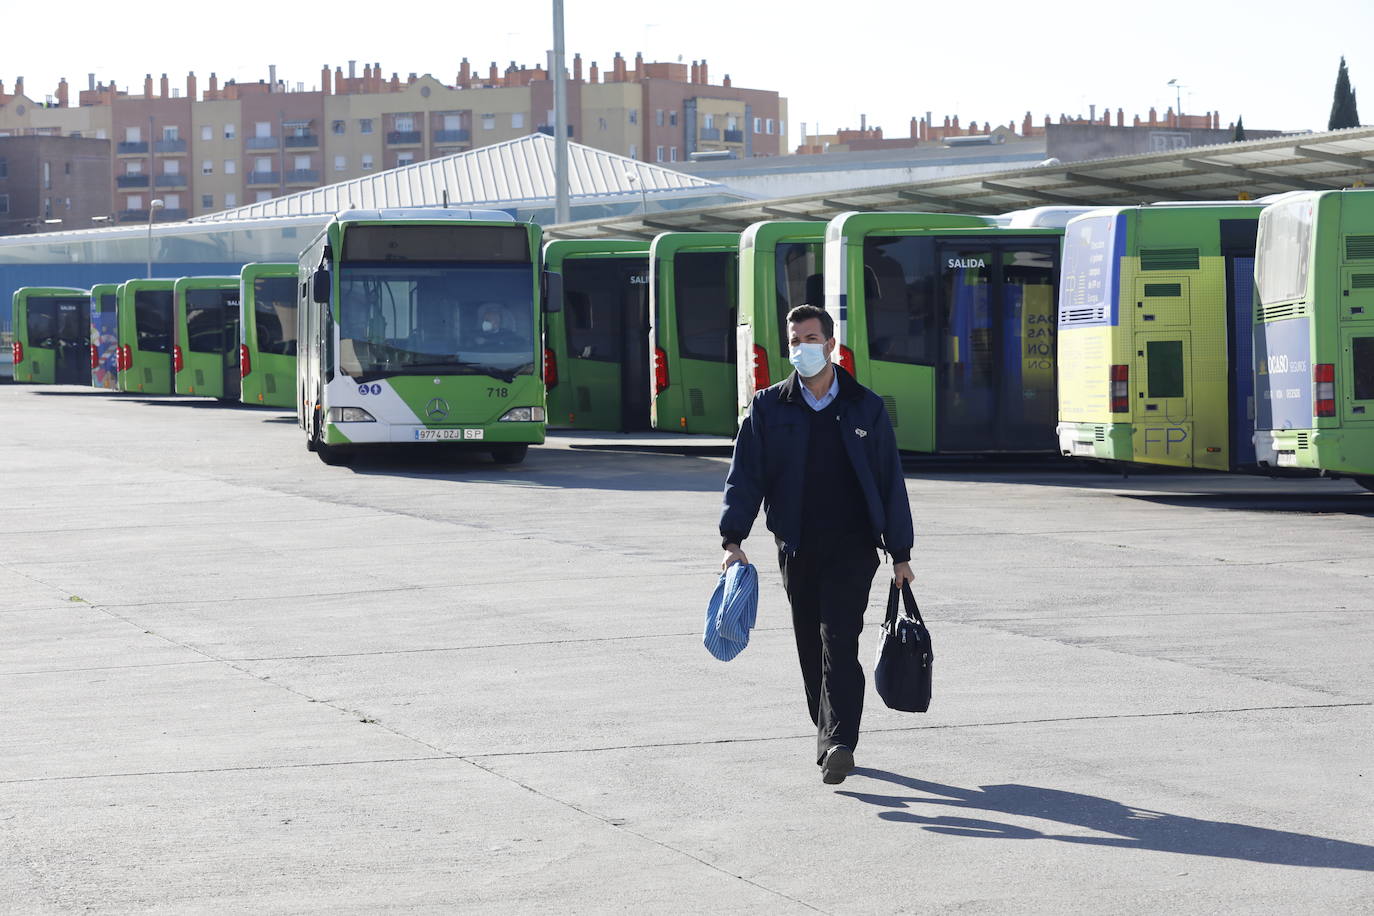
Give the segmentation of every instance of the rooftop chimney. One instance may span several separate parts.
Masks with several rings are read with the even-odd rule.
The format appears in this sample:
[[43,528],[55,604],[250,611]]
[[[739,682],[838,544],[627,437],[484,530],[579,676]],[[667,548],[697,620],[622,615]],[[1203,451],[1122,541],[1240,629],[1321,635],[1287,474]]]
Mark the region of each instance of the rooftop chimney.
[[186,81],[186,97],[193,102],[197,100],[197,80],[193,71],[188,73]]
[[471,80],[471,68],[468,60],[465,56],[461,61],[459,73],[459,84],[460,88],[468,88]]
[[94,73],[88,73],[88,90],[93,91],[96,89],[96,81]]
[[[729,88],[733,85],[729,74],[726,74],[723,79],[721,85],[724,88]],[[703,83],[707,83],[706,76],[706,66],[703,61],[702,67]]]
[[596,62],[592,62],[589,69],[589,82],[595,84],[599,82],[599,77],[600,77],[598,64]]
[[170,97],[169,88],[169,82],[167,74],[163,73],[160,78],[160,97],[165,99]]
[[691,62],[690,73],[690,81],[693,85],[699,83],[700,69],[698,61],[694,60]]
[[572,79],[576,81],[581,81],[583,77],[583,72],[582,61],[580,53],[575,53],[573,60]]
[[218,80],[216,72],[212,72],[209,78],[209,87],[208,91],[211,93],[218,93]]
[[349,66],[348,73],[349,80],[356,78],[356,60],[348,61]]
[[145,74],[144,98],[153,98],[153,80],[150,73]]
[[277,68],[275,64],[271,64],[269,67],[269,92],[273,93],[277,92]]
[[64,108],[68,107],[69,101],[69,91],[68,84],[64,76],[60,80],[56,92],[56,98],[58,107]]
[[[706,59],[701,59],[699,66],[699,83],[705,85],[709,85],[708,67]],[[728,76],[725,85],[728,85]]]

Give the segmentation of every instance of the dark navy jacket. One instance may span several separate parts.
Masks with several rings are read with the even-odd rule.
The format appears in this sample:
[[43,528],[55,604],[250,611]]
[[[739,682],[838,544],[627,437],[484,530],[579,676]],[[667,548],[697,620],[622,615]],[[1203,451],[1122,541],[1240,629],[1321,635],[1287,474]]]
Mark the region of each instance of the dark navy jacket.
[[[767,528],[781,541],[785,552],[794,553],[800,548],[810,407],[802,397],[800,378],[794,371],[787,379],[756,394],[738,434],[725,487],[720,532],[726,542],[740,543],[748,536],[761,504],[765,507]],[[881,398],[858,382],[842,368],[834,366],[840,383],[836,400],[845,448],[863,493],[876,547],[884,548],[897,563],[909,560],[914,537],[910,509],[893,429]]]

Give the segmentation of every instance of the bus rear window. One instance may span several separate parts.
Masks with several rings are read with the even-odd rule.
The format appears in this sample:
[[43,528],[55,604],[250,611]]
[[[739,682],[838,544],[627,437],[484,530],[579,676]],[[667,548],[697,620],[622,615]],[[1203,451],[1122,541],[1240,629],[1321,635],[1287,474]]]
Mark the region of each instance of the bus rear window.
[[610,259],[568,259],[563,265],[567,351],[570,358],[615,362],[623,358],[622,332],[626,312],[630,313],[632,325],[641,321],[646,312],[647,286],[647,261],[641,257]]
[[732,252],[686,252],[677,254],[674,260],[675,293],[674,298],[680,355],[685,358],[734,363],[736,359],[736,311],[737,255]]
[[1261,214],[1257,246],[1257,280],[1260,302],[1265,305],[1301,298],[1306,293],[1311,245],[1313,203],[1306,198],[1267,207]]
[[781,353],[788,353],[790,341],[786,315],[795,307],[806,304],[824,308],[822,273],[823,261],[823,245],[815,243],[787,242],[777,244],[775,252],[775,277],[777,308]]
[[450,262],[517,263],[527,262],[530,258],[527,229],[521,224],[506,226],[461,225],[345,225],[344,230],[342,261],[347,262]]
[[864,240],[864,289],[863,304],[867,325],[869,355],[871,359],[911,364],[933,365],[935,361],[935,243],[932,239],[916,237],[869,237]]
[[55,348],[60,340],[75,340],[89,337],[88,300],[50,297],[35,297],[27,299],[27,333],[31,346],[49,349]]
[[135,324],[139,350],[147,352],[171,353],[172,300],[173,296],[172,290],[136,290],[134,295]]
[[225,353],[238,344],[238,307],[239,291],[235,289],[192,289],[186,291],[187,347],[190,351],[200,353]]
[[1354,337],[1352,341],[1352,377],[1355,400],[1374,400],[1374,337]]
[[257,349],[262,353],[291,356],[297,355],[297,314],[296,281],[294,277],[255,278],[254,285],[254,315]]

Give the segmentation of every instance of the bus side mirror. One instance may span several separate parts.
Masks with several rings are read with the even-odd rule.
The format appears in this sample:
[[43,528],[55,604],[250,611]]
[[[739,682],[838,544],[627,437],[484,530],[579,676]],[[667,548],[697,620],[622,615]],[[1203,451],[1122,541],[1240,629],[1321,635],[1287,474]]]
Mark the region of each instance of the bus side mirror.
[[543,302],[543,312],[548,313],[557,313],[562,311],[564,296],[563,278],[561,274],[546,270],[542,272]]
[[331,280],[329,271],[323,268],[317,268],[312,277],[312,300],[319,304],[327,304],[330,300]]

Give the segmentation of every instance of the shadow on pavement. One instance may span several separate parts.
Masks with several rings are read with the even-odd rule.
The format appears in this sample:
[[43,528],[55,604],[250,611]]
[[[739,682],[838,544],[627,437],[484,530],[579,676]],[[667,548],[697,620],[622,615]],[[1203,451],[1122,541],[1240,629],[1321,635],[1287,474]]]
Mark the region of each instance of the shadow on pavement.
[[[1374,871],[1374,847],[1298,833],[1201,819],[1132,807],[1105,798],[1033,786],[1013,784],[964,789],[863,767],[854,770],[854,775],[886,782],[926,795],[893,795],[843,791],[837,793],[883,809],[878,815],[882,820],[913,823],[930,832],[958,836],[1000,839],[1043,839],[1075,844],[1149,850],[1294,866]],[[987,819],[924,813],[918,809],[927,805],[1033,818],[1084,828],[1112,836],[1084,836],[1045,832]]]
[[1124,498],[1183,508],[1205,508],[1246,511],[1311,514],[1342,514],[1369,517],[1374,517],[1374,495],[1361,490],[1353,490],[1331,493],[1281,493],[1267,494],[1250,492],[1232,493],[1178,493],[1170,494],[1148,493],[1135,494],[1123,493],[1118,495]]

